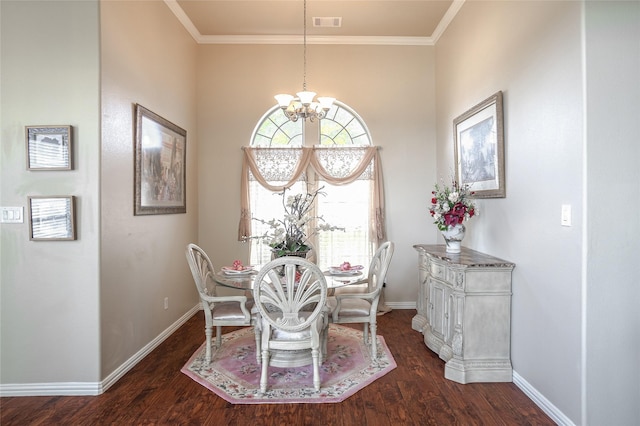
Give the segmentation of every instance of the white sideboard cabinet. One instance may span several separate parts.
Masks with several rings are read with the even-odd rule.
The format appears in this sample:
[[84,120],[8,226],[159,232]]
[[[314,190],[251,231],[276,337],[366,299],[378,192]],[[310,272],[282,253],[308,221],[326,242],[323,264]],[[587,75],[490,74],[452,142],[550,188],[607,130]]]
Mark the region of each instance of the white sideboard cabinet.
[[419,257],[419,286],[416,316],[412,319],[412,328],[422,333],[427,347],[438,354],[445,362],[445,378],[464,384],[475,382],[512,382],[512,367],[510,358],[511,300],[511,275],[515,264],[463,247],[460,254],[447,254],[445,245],[414,245]]

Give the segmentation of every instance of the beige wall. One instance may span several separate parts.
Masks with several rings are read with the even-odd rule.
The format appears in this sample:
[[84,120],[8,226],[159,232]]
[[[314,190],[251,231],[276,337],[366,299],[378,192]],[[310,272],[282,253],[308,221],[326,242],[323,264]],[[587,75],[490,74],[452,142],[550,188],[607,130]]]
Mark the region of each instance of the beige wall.
[[606,424],[635,425],[640,418],[640,366],[638,362],[640,351],[640,288],[638,284],[636,263],[640,249],[640,179],[640,146],[637,129],[640,113],[640,2],[586,2],[585,10],[586,105],[586,179],[589,183],[586,194],[588,215],[585,248],[585,273],[587,277],[584,288],[586,325],[584,337],[585,359],[583,423],[593,425]]
[[[438,93],[438,170],[443,175],[453,165],[452,120],[469,108],[498,91],[504,91],[506,198],[479,200],[480,216],[470,222],[465,243],[473,248],[514,262],[512,309],[512,363],[515,371],[575,422],[580,420],[581,364],[581,303],[582,178],[583,139],[581,37],[581,4],[577,2],[471,2],[465,4],[438,44],[436,50]],[[561,204],[573,205],[573,227],[561,227],[560,222]]]
[[[1,106],[0,202],[1,206],[20,206],[27,215],[27,195],[76,195],[78,240],[74,241],[46,242],[29,241],[28,223],[1,225],[0,286],[0,382],[4,384],[47,384],[59,382],[95,383],[100,379],[99,310],[99,241],[100,236],[99,193],[100,126],[99,105],[99,19],[98,2],[0,1],[2,53],[0,76]],[[24,129],[25,125],[72,125],[75,163],[73,171],[26,171]]]
[[[0,204],[26,207],[26,195],[71,194],[79,197],[77,242],[29,243],[27,224],[1,225],[0,390],[51,389],[92,393],[100,382],[127,363],[190,310],[197,301],[184,256],[185,243],[195,240],[211,253],[216,265],[247,256],[247,246],[237,242],[240,152],[274,93],[301,88],[301,46],[196,46],[162,2],[47,2],[0,1],[2,55],[0,79],[1,109]],[[416,255],[410,245],[440,240],[427,214],[429,194],[436,179],[447,176],[453,163],[451,119],[499,89],[505,93],[507,199],[480,200],[481,216],[471,221],[465,245],[514,261],[512,354],[517,384],[561,424],[630,424],[639,417],[637,375],[638,292],[632,258],[638,251],[638,180],[636,130],[639,58],[637,48],[640,8],[637,2],[567,2],[467,2],[436,47],[309,46],[308,87],[322,94],[333,94],[356,110],[366,122],[381,150],[385,179],[388,236],[398,247],[389,273],[388,300],[398,306],[414,307],[417,286]],[[133,217],[133,107],[136,101],[188,130],[188,214]],[[26,172],[23,129],[25,124],[73,124],[77,168],[70,172]],[[612,219],[601,206],[610,197],[627,200],[630,214],[623,233],[608,236]],[[573,227],[560,227],[560,204],[573,205]],[[170,297],[169,310],[162,309],[163,297]]]
[[[412,307],[415,302],[417,291],[417,255],[412,248],[413,243],[435,243],[435,228],[428,222],[425,192],[435,177],[435,139],[434,114],[435,96],[433,47],[343,46],[324,46],[308,45],[307,62],[307,87],[323,95],[332,95],[356,110],[369,127],[374,144],[382,147],[381,153],[386,193],[388,239],[396,242],[396,250],[388,275],[387,300]],[[300,91],[302,84],[302,46],[238,46],[202,45],[199,51],[200,58],[198,79],[199,99],[198,103],[200,211],[199,236],[202,246],[210,253],[217,268],[238,258],[248,261],[248,246],[237,241],[239,213],[239,183],[241,167],[241,147],[248,144],[255,126],[266,111],[275,104],[274,93]]]
[[[100,295],[102,362],[102,377],[106,377],[170,326],[197,303],[197,295],[184,253],[187,243],[197,241],[198,201],[198,130],[196,126],[196,84],[197,46],[163,2],[133,2],[110,1],[101,3],[102,69],[102,157],[101,165],[102,219]],[[134,131],[133,106],[136,102],[140,104],[187,131],[187,214],[133,216]],[[169,297],[169,309],[164,309],[164,297]]]
[[[638,339],[639,316],[633,306],[640,297],[632,259],[639,250],[640,216],[633,213],[620,236],[602,231],[611,227],[609,203],[630,199],[626,211],[637,211],[640,187],[637,165],[638,144],[633,123],[637,123],[640,64],[638,50],[640,7],[637,2],[466,2],[436,46],[438,174],[446,174],[453,163],[452,119],[500,89],[504,94],[507,198],[479,201],[481,215],[470,223],[465,244],[514,262],[512,310],[512,360],[517,384],[561,424],[634,424],[639,416]],[[572,205],[572,227],[562,227],[560,222],[562,204]]]

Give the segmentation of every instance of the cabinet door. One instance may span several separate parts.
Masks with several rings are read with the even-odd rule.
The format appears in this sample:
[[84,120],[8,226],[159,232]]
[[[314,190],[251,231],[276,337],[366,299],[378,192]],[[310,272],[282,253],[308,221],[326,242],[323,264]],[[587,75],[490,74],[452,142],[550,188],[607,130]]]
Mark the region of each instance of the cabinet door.
[[429,296],[428,284],[427,279],[428,275],[427,270],[427,266],[428,262],[425,256],[421,256],[420,260],[419,275],[419,284],[418,293],[417,310],[418,314],[423,316],[426,320],[428,318]]
[[450,319],[451,307],[451,289],[441,281],[428,277],[429,297],[429,321],[433,335],[445,342],[450,339],[451,329]]

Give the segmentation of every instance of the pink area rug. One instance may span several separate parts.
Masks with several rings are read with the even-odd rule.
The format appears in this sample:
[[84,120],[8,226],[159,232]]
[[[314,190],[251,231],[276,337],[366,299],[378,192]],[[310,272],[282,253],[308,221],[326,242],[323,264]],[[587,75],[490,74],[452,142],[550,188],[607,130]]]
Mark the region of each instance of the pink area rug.
[[220,350],[213,348],[213,357],[210,366],[204,365],[205,344],[198,349],[181,370],[185,374],[212,391],[227,401],[234,404],[321,403],[332,403],[341,402],[369,384],[396,368],[396,363],[382,336],[377,336],[378,357],[375,361],[371,359],[369,350],[362,341],[363,335],[362,331],[330,323],[327,358],[320,367],[321,379],[321,392],[316,392],[313,387],[313,374],[311,365],[294,368],[281,368],[270,366],[267,392],[263,396],[258,392],[261,367],[256,361],[254,330],[250,327],[223,335],[223,343]]

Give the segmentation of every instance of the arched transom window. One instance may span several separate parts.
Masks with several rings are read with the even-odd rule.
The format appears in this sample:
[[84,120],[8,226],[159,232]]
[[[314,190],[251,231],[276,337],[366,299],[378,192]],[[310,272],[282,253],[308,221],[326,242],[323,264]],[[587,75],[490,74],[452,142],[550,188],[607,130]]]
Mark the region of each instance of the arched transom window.
[[[243,208],[239,234],[239,238],[264,234],[268,226],[251,218],[259,218],[267,221],[283,215],[282,198],[278,195],[286,186],[290,195],[314,191],[321,188],[324,194],[318,197],[314,206],[314,215],[322,217],[326,223],[344,228],[344,231],[323,232],[310,236],[310,244],[315,247],[316,261],[321,268],[337,265],[345,261],[366,266],[379,242],[384,239],[383,198],[379,156],[368,129],[361,117],[352,109],[337,100],[323,119],[313,123],[305,120],[290,121],[277,105],[267,111],[255,127],[249,147],[244,148],[243,183],[246,204]],[[252,239],[250,262],[257,265],[267,263],[271,257],[270,247],[259,240]]]

